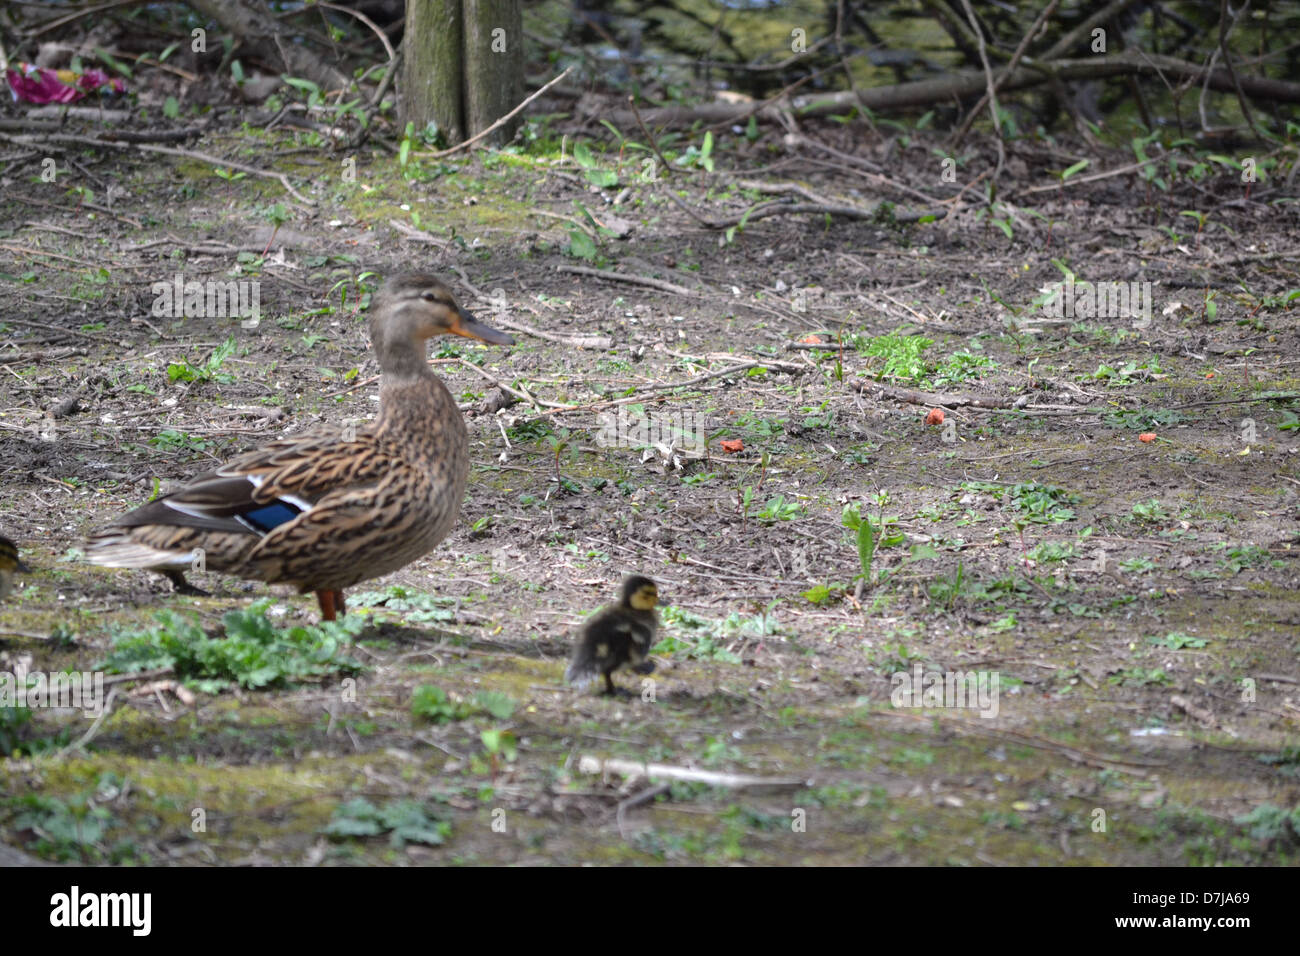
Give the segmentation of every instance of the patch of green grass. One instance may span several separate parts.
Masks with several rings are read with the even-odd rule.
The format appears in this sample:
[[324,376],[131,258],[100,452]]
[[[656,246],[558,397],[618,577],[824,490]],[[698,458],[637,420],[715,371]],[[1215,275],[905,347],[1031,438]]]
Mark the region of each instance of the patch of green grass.
[[339,805],[335,810],[331,820],[321,831],[334,840],[387,834],[392,847],[400,849],[408,843],[417,843],[434,846],[443,844],[451,833],[451,824],[430,815],[423,804],[410,800],[397,800],[377,807],[365,798],[358,798]]
[[997,368],[997,363],[988,357],[975,355],[965,350],[961,350],[952,354],[947,360],[933,369],[930,385],[936,387],[958,384],[983,377],[983,372]]
[[673,606],[662,608],[663,622],[678,629],[677,633],[667,634],[651,649],[653,653],[685,659],[717,660],[729,663],[740,663],[740,657],[725,645],[745,639],[761,638],[777,633],[776,621],[766,615],[746,619],[734,612],[724,619],[714,621]]
[[1260,762],[1276,767],[1280,774],[1293,778],[1300,777],[1300,747],[1286,747],[1277,753],[1263,754],[1258,755],[1256,759]]
[[543,421],[533,420],[518,422],[507,429],[507,434],[513,443],[522,444],[538,441],[554,434],[553,429]]
[[1166,409],[1150,409],[1129,410],[1125,409],[1110,413],[1104,420],[1106,424],[1112,427],[1141,431],[1149,431],[1171,427],[1186,421],[1186,416],[1179,411]]
[[1249,833],[1255,839],[1269,843],[1300,844],[1300,804],[1289,810],[1269,804],[1262,804],[1247,814],[1233,818],[1238,825],[1249,827]]
[[771,524],[781,521],[793,520],[801,516],[803,507],[801,503],[794,501],[787,501],[783,495],[778,495],[768,500],[762,509],[748,514],[763,523]]
[[1078,496],[1060,487],[1047,485],[1036,482],[1027,482],[1012,486],[1009,491],[1009,502],[1019,514],[1020,519],[1033,524],[1050,524],[1067,522],[1075,518],[1074,510],[1065,506],[1078,502]]
[[516,704],[509,696],[501,692],[485,690],[478,691],[469,701],[451,697],[443,688],[432,685],[422,685],[416,688],[412,696],[411,710],[414,715],[439,723],[458,721],[485,714],[500,720],[506,720],[513,714]]
[[1049,541],[1043,541],[1027,552],[1029,558],[1037,563],[1051,563],[1064,561],[1074,558],[1078,552],[1078,546],[1074,543],[1064,543]]
[[686,474],[681,476],[682,483],[688,486],[707,485],[717,478],[718,474],[714,472],[702,472],[704,473]]
[[31,710],[24,706],[2,706],[0,710],[0,757],[6,757],[18,751],[20,744],[23,739],[23,728],[31,722]]
[[1271,563],[1280,565],[1281,561],[1272,561],[1267,549],[1255,546],[1243,546],[1233,547],[1225,543],[1219,543],[1215,548],[1226,552],[1219,562],[1220,566],[1229,573],[1235,574],[1245,569],[1265,565]]
[[159,625],[142,633],[128,632],[115,634],[111,651],[98,666],[115,673],[132,673],[170,667],[176,676],[195,688],[211,694],[234,684],[250,689],[288,686],[303,680],[315,680],[340,674],[354,674],[364,669],[359,662],[341,653],[341,645],[353,641],[366,625],[364,618],[354,615],[335,622],[277,628],[264,613],[274,600],[265,598],[244,609],[228,611],[222,618],[224,635],[210,638],[195,618],[163,609],[153,616]]
[[27,706],[0,706],[0,758],[12,756],[44,754],[65,747],[72,737],[72,727],[64,727],[52,736],[41,736],[34,733],[35,725],[32,720],[32,712]]
[[118,821],[104,804],[122,793],[123,781],[111,772],[100,775],[92,789],[63,798],[55,795],[29,794],[4,800],[3,805],[10,813],[9,828],[30,832],[34,838],[25,844],[32,852],[58,860],[93,863],[108,862],[114,863],[139,862],[137,849],[131,839],[122,840],[110,846],[105,843],[111,830],[118,826]]
[[812,604],[819,606],[828,605],[842,599],[848,588],[843,583],[833,582],[826,584],[818,584],[800,594]]
[[889,675],[910,670],[914,663],[927,661],[928,657],[922,652],[911,652],[903,643],[899,642],[868,649],[867,656],[870,665],[883,675]]
[[1148,643],[1172,650],[1180,650],[1186,648],[1198,649],[1207,646],[1208,641],[1180,632],[1172,632],[1161,638],[1152,636],[1147,638]]
[[1153,356],[1141,364],[1132,360],[1118,367],[1113,367],[1104,363],[1100,364],[1095,372],[1087,375],[1078,376],[1082,380],[1092,380],[1104,382],[1111,387],[1125,387],[1140,381],[1151,381],[1164,374],[1157,357]]
[[785,425],[785,420],[764,418],[754,413],[746,412],[736,417],[735,426],[739,429],[743,430],[744,436],[756,440],[769,439],[783,433]]
[[[450,608],[457,603],[455,599],[418,591],[398,585],[393,585],[381,590],[359,592],[349,595],[349,609],[371,607],[394,613],[405,623],[414,624],[446,622],[455,620],[455,612]],[[375,615],[376,620],[382,620],[385,615]]]
[[235,376],[220,370],[225,361],[233,354],[236,348],[235,338],[231,336],[214,349],[206,361],[199,365],[192,364],[187,357],[178,363],[169,363],[167,373],[169,382],[198,382],[215,381],[225,384],[235,381]]
[[1143,686],[1152,685],[1163,686],[1172,682],[1169,676],[1162,668],[1130,668],[1113,675],[1109,679],[1110,683],[1125,686]]
[[1132,518],[1135,522],[1154,524],[1166,522],[1170,518],[1170,514],[1159,500],[1154,498],[1144,502],[1140,502],[1132,506]]
[[148,443],[159,448],[175,450],[183,450],[198,453],[207,452],[212,446],[212,442],[192,436],[182,431],[171,429],[164,429],[149,439]]
[[963,350],[952,353],[947,359],[937,363],[927,363],[922,354],[935,342],[922,336],[890,333],[873,337],[854,335],[849,340],[861,355],[873,360],[872,368],[880,367],[875,376],[905,382],[924,388],[931,388],[960,383],[981,377],[984,372],[997,367],[997,363],[992,359]]
[[[960,597],[969,603],[983,602],[990,599],[989,589],[965,574],[964,562],[959,562],[957,567],[951,575],[934,576],[926,587],[927,592],[932,600],[943,606],[945,610],[951,611]],[[998,590],[998,583],[994,582],[993,588]]]
[[921,385],[925,380],[930,371],[922,357],[923,352],[933,344],[933,340],[917,335],[889,334],[872,337],[853,335],[850,340],[853,345],[863,356],[880,360],[878,378],[887,378]]
[[1144,556],[1124,560],[1119,563],[1119,569],[1127,573],[1139,574],[1149,572],[1153,570],[1157,567],[1156,563],[1152,560]]

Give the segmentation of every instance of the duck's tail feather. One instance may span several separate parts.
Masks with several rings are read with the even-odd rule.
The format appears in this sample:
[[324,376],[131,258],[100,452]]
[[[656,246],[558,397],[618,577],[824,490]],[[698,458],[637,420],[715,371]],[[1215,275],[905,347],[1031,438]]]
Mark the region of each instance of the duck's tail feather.
[[184,568],[192,566],[201,549],[191,549],[187,551],[170,551],[158,549],[140,543],[123,534],[103,534],[92,539],[88,544],[85,557],[91,563],[102,566],[119,568],[142,569]]
[[589,655],[580,654],[569,663],[565,673],[565,681],[580,688],[584,688],[600,675],[595,662]]

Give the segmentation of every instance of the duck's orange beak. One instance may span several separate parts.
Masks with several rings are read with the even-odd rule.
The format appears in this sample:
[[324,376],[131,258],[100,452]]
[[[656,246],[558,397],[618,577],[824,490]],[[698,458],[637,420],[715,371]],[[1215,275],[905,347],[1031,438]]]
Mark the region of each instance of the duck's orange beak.
[[499,345],[511,345],[515,344],[512,337],[477,321],[472,315],[462,309],[458,311],[449,329],[451,333]]

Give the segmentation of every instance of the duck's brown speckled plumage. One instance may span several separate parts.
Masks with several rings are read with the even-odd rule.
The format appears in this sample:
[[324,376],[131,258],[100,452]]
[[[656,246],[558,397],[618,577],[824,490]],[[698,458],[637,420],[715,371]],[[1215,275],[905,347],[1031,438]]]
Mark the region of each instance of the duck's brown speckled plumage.
[[396,277],[383,286],[372,305],[371,338],[381,367],[380,410],[377,420],[350,433],[341,426],[322,426],[268,444],[196,479],[177,492],[137,509],[91,536],[88,559],[103,565],[157,569],[174,577],[201,548],[206,569],[317,592],[326,619],[342,608],[342,589],[401,568],[433,549],[450,531],[458,516],[468,473],[467,430],[452,395],[427,366],[425,339],[447,331],[508,345],[510,338],[477,323],[457,305],[449,290],[433,276],[415,274]]
[[0,536],[0,600],[5,599],[12,590],[15,572],[28,570],[20,559],[17,546],[6,537]]

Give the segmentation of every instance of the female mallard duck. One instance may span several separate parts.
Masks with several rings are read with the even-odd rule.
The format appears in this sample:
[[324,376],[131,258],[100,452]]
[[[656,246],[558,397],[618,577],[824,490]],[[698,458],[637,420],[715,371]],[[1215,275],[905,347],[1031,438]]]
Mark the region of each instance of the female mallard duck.
[[654,663],[647,658],[658,624],[658,616],[655,609],[658,599],[657,585],[649,578],[635,575],[626,578],[623,583],[619,602],[601,609],[584,622],[574,654],[565,674],[566,681],[584,687],[599,675],[604,675],[606,695],[616,693],[611,674],[625,664],[635,672],[646,675],[654,671]]
[[6,537],[0,536],[0,600],[5,599],[12,590],[14,574],[18,571],[26,571],[31,570],[21,561],[16,545]]
[[468,475],[468,430],[454,399],[426,363],[426,340],[440,334],[455,334],[503,345],[513,344],[511,337],[479,323],[457,304],[450,290],[432,275],[410,274],[391,278],[378,292],[371,307],[370,336],[381,369],[380,410],[375,422],[362,426],[325,425],[270,443],[192,481],[179,490],[132,511],[89,537],[87,559],[102,566],[158,570],[182,585],[181,569],[193,566],[316,593],[324,621],[345,613],[343,589],[402,568],[432,550],[449,533],[458,515]]

